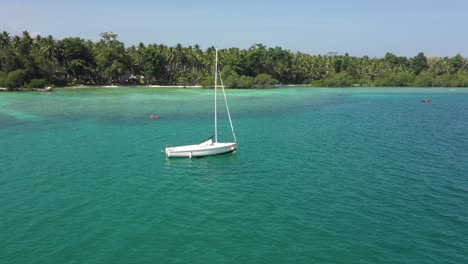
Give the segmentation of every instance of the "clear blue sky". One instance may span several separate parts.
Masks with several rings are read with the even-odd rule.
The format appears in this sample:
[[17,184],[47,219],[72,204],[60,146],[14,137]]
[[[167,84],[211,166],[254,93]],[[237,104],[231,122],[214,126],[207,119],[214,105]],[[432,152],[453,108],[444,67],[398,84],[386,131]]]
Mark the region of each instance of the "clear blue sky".
[[200,44],[203,49],[213,45],[219,48],[236,47],[247,48],[256,43],[262,43],[268,46],[280,46],[286,49],[313,54],[325,54],[329,52],[347,53],[358,56],[382,57],[386,52],[411,57],[422,51],[428,56],[453,56],[458,53],[468,57],[468,1],[464,0],[391,0],[387,1],[371,0],[270,0],[266,1],[244,0],[230,1],[194,0],[136,0],[132,1],[114,0],[110,1],[76,0],[0,0],[0,31],[5,30],[15,35],[25,30],[43,35],[50,34],[57,38],[76,36],[97,41],[101,32],[115,32],[127,46],[142,42],[146,44],[153,43],[172,45],[179,43],[186,45]]

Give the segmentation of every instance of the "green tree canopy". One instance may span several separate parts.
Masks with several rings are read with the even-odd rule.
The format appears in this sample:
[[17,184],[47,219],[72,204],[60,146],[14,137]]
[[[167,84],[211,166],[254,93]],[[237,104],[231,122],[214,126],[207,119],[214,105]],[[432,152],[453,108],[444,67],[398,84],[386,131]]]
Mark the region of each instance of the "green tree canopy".
[[[4,86],[10,72],[22,70],[22,82],[14,84],[22,86],[34,79],[43,79],[48,84],[62,85],[85,84],[149,84],[172,85],[198,85],[211,86],[213,82],[212,77],[214,73],[215,47],[202,48],[198,45],[186,46],[179,44],[170,47],[162,44],[140,44],[128,47],[118,40],[118,35],[111,32],[103,32],[99,41],[95,42],[74,37],[57,40],[50,36],[31,36],[27,30],[16,36],[4,31],[0,35],[0,72],[3,72],[2,82]],[[234,88],[274,87],[277,83],[286,84],[307,84],[331,86],[367,85],[388,86],[428,85],[439,86],[463,86],[468,67],[467,59],[458,54],[453,57],[426,57],[422,52],[411,58],[388,53],[382,58],[372,58],[367,56],[357,57],[347,54],[330,53],[326,55],[314,55],[286,50],[280,47],[268,47],[262,44],[256,44],[247,49],[231,48],[219,50],[219,66],[227,86]],[[13,73],[13,79],[19,73]]]
[[428,68],[428,64],[427,59],[423,52],[421,52],[411,60],[411,67],[415,73],[416,75],[420,73],[424,70],[427,70]]

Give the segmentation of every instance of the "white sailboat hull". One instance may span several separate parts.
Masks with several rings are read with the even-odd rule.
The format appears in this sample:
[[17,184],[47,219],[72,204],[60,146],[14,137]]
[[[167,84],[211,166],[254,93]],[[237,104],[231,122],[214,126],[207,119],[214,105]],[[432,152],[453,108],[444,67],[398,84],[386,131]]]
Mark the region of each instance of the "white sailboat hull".
[[237,149],[238,143],[234,142],[225,143],[215,142],[214,143],[210,141],[209,143],[205,142],[197,145],[190,145],[174,147],[169,147],[165,148],[165,152],[167,157],[199,157],[215,155],[226,153],[233,152]]

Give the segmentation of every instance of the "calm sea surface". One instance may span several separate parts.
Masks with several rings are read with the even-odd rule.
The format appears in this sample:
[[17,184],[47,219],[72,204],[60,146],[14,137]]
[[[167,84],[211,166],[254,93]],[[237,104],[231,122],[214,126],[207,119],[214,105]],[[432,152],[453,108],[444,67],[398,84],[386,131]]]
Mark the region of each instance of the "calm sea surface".
[[[167,144],[178,145],[198,143],[213,133],[213,111],[212,90],[196,89],[60,89],[52,93],[0,93],[0,263],[468,263],[468,89],[430,88],[346,88],[340,89],[284,88],[269,90],[229,90],[230,107],[240,146],[237,153],[196,159],[167,159],[160,151]],[[230,140],[227,120],[221,112],[220,140]],[[162,119],[148,119],[150,114],[159,114]],[[433,102],[419,103],[426,98]]]

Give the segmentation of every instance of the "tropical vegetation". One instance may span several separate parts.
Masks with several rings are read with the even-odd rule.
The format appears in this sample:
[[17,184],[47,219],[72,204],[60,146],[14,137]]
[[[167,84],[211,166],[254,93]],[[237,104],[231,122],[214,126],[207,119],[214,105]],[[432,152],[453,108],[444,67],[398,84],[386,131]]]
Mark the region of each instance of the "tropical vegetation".
[[[161,44],[142,44],[126,47],[114,33],[102,33],[99,41],[95,42],[76,37],[57,39],[51,36],[32,35],[26,31],[19,35],[12,35],[4,30],[0,35],[0,86],[10,89],[42,87],[47,86],[132,84],[137,85],[151,84],[162,85],[196,85],[211,86],[213,82],[212,77],[215,48],[211,47],[204,50],[198,45],[190,46],[177,45],[172,47]],[[452,57],[426,57],[422,52],[411,58],[388,53],[383,58],[357,57],[344,54],[311,55],[299,52],[292,52],[279,47],[270,47],[260,44],[256,44],[247,49],[232,48],[219,50],[220,63],[224,84],[231,88],[259,88],[270,87],[280,84],[299,84],[326,87],[337,86],[425,86],[468,87],[468,60],[459,54]]]

